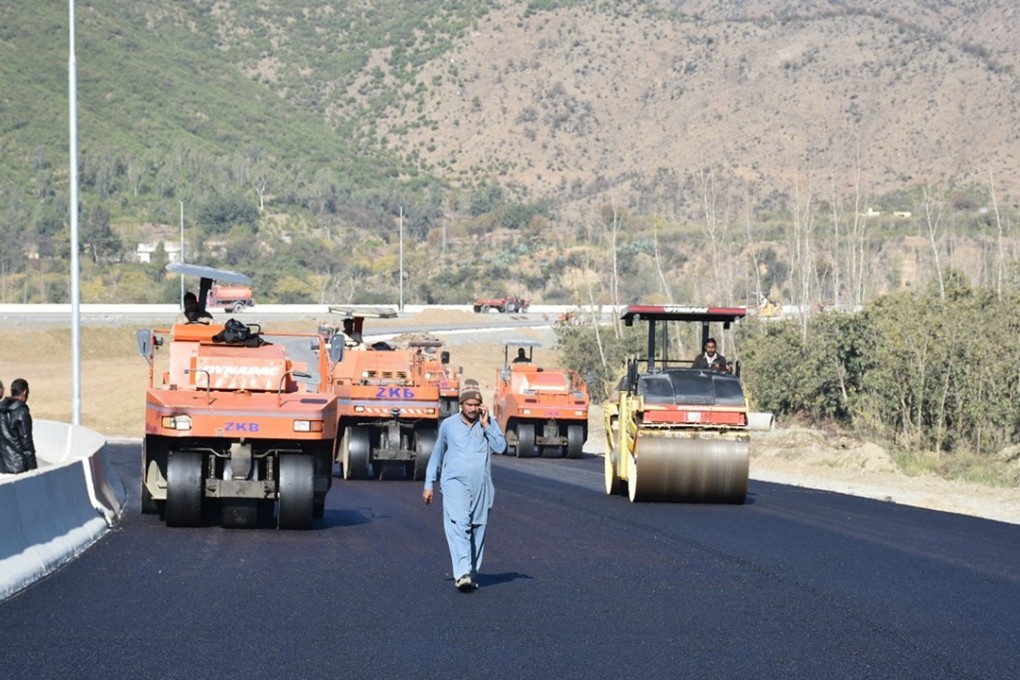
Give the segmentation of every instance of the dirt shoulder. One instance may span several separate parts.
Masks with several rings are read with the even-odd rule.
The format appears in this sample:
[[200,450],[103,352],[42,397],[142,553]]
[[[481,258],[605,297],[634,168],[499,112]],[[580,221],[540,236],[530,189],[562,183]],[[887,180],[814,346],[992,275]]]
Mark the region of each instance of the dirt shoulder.
[[1020,488],[993,487],[964,481],[948,480],[932,475],[909,476],[899,469],[889,454],[876,444],[802,428],[782,428],[767,432],[757,432],[752,435],[751,477],[758,480],[825,490],[895,503],[1020,524]]

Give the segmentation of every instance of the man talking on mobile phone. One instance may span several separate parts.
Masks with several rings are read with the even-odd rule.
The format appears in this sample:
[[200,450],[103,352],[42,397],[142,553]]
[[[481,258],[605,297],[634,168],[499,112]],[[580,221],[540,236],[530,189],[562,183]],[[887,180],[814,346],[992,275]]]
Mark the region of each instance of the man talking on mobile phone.
[[422,496],[425,504],[430,505],[434,499],[434,484],[438,478],[443,496],[444,529],[452,563],[455,586],[460,592],[470,592],[478,588],[475,578],[482,562],[488,513],[493,504],[494,490],[491,478],[491,453],[503,453],[508,445],[497,423],[489,417],[476,381],[466,381],[459,397],[460,411],[444,419],[440,425],[436,442],[427,467]]

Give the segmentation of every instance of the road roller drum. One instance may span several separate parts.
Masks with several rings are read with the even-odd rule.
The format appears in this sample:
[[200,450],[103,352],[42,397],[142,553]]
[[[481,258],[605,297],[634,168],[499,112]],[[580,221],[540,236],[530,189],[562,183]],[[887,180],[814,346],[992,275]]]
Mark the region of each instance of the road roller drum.
[[628,492],[631,501],[743,503],[747,493],[749,466],[749,446],[747,438],[691,437],[669,432],[639,432],[633,454],[629,455],[627,480]]

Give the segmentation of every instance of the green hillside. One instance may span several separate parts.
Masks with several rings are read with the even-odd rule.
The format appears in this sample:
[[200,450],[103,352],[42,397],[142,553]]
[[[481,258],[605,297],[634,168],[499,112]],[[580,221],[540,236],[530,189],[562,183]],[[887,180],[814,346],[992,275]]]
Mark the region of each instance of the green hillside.
[[[686,300],[741,303],[760,293],[802,304],[858,304],[882,292],[918,288],[953,267],[983,286],[1011,282],[1017,253],[1016,113],[1020,110],[1016,17],[1005,0],[974,7],[960,0],[874,7],[867,2],[789,3],[765,0],[724,7],[708,2],[476,2],[369,0],[365,2],[112,2],[76,4],[83,293],[85,301],[170,301],[177,293],[162,271],[185,213],[187,259],[252,272],[261,300],[288,302],[390,302],[400,286],[398,230],[403,226],[407,301],[464,302],[478,294],[521,294],[543,302]],[[0,303],[66,300],[68,248],[68,6],[0,1]],[[148,263],[138,261],[138,248],[155,246]]]

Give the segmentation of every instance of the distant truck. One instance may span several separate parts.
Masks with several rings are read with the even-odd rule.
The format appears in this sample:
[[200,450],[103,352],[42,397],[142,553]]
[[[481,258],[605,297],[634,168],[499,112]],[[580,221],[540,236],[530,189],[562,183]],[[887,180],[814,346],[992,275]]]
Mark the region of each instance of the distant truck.
[[530,300],[520,297],[502,297],[504,298],[484,299],[476,299],[473,303],[473,310],[477,313],[487,313],[494,309],[501,313],[509,313],[526,312],[530,304]]
[[232,313],[241,313],[247,308],[255,305],[251,286],[232,285],[228,286],[222,285],[213,285],[209,292],[209,297],[206,307],[220,307]]

